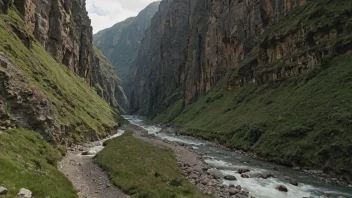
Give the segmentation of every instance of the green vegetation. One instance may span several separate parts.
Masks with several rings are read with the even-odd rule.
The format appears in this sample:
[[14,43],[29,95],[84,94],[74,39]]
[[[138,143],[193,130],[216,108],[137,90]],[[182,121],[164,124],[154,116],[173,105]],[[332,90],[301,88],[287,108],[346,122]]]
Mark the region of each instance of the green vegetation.
[[76,192],[70,182],[62,173],[57,170],[57,163],[60,158],[60,153],[47,143],[43,139],[38,133],[22,129],[14,129],[9,131],[0,133],[0,186],[4,186],[7,187],[9,191],[6,197],[11,198],[16,196],[20,188],[26,188],[32,191],[34,197],[69,198],[74,198],[78,197]]
[[54,111],[55,119],[59,124],[68,126],[74,129],[71,133],[67,134],[69,142],[78,142],[91,137],[95,133],[99,136],[103,136],[107,135],[107,129],[115,125],[116,120],[123,120],[116,111],[111,108],[104,100],[97,95],[93,88],[90,87],[87,82],[63,65],[58,64],[45,50],[37,41],[28,34],[32,44],[30,49],[26,48],[14,32],[12,32],[13,27],[25,33],[25,30],[23,22],[15,11],[10,9],[8,15],[0,15],[0,51],[3,52],[13,60],[15,64],[19,66],[30,82],[29,86],[39,94],[49,99],[54,107]]
[[178,100],[178,101],[174,103],[174,104],[164,111],[154,118],[153,121],[154,122],[158,123],[169,122],[175,119],[182,111],[184,106],[183,105],[183,100]]
[[117,73],[115,69],[107,59],[101,52],[99,52],[101,51],[94,46],[93,47],[95,55],[99,58],[100,62],[101,71],[106,75],[103,75],[110,79],[111,78],[112,78],[118,82],[120,85],[121,83],[121,81],[116,74]]
[[[350,154],[352,150],[352,137],[351,133],[352,121],[352,77],[351,57],[347,55],[331,59],[308,74],[292,78],[285,81],[263,86],[248,85],[230,93],[225,90],[226,83],[220,83],[216,89],[193,104],[187,105],[180,115],[169,123],[184,126],[183,134],[190,135],[220,143],[230,148],[234,148],[254,151],[268,158],[284,164],[297,164],[305,166],[323,168],[328,171],[332,170],[337,173],[347,173],[351,175],[352,158]],[[163,113],[176,112],[172,109],[177,108],[178,102]]]
[[105,169],[108,173],[112,182],[126,193],[134,197],[148,197],[152,198],[165,197],[207,197],[196,190],[196,189],[187,179],[183,177],[176,160],[171,150],[159,148],[137,139],[132,136],[132,133],[127,132],[122,136],[113,140],[106,141],[107,147],[95,157],[95,162]]
[[[164,122],[183,127],[182,133],[216,142],[231,148],[253,151],[269,159],[282,164],[305,166],[312,168],[320,168],[332,174],[336,173],[347,177],[352,178],[352,144],[351,128],[352,124],[352,79],[351,54],[348,50],[352,39],[351,28],[352,21],[350,17],[352,2],[347,0],[337,1],[321,0],[323,1],[310,1],[304,6],[294,9],[278,23],[268,25],[262,37],[257,38],[257,43],[274,44],[284,38],[288,38],[290,34],[296,35],[302,29],[306,29],[306,35],[302,36],[302,42],[312,42],[311,47],[298,49],[277,61],[270,64],[259,64],[255,69],[256,74],[273,73],[297,66],[294,61],[290,64],[285,64],[309,51],[319,53],[330,47],[331,51],[313,70],[288,79],[261,85],[245,85],[232,91],[227,90],[227,82],[240,76],[239,70],[245,70],[247,66],[258,64],[257,59],[259,47],[253,47],[252,51],[239,67],[228,72],[227,78],[222,79],[212,91],[194,103],[181,106],[182,100],[175,103],[152,120],[152,122]],[[316,45],[313,37],[315,32],[329,32],[339,36],[324,40],[323,39]]]

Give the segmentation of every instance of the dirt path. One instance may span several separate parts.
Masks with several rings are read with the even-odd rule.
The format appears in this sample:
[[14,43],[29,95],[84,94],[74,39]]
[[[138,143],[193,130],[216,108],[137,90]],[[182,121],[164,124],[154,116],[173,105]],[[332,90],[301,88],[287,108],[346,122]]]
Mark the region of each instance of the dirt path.
[[95,145],[100,144],[101,146],[101,142],[97,142],[84,146],[80,146],[74,149],[71,149],[67,155],[59,164],[59,170],[65,174],[73,184],[77,191],[80,198],[128,198],[123,192],[113,185],[110,182],[107,175],[100,167],[93,163],[93,156],[83,156],[79,154],[84,150],[88,150]]

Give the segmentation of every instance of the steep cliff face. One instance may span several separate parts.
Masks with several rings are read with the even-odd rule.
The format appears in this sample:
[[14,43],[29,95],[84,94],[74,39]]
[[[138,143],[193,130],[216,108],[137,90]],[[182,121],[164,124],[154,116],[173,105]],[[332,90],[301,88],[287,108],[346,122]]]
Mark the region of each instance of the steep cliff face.
[[[219,80],[223,78],[230,69],[239,69],[239,77],[229,82],[229,91],[234,86],[246,83],[254,83],[261,84],[296,75],[311,69],[320,62],[322,58],[330,53],[329,44],[323,46],[327,41],[336,40],[343,29],[339,19],[348,17],[348,13],[329,18],[323,13],[326,9],[316,6],[318,2],[312,1],[307,6],[307,0],[274,1],[270,0],[244,1],[194,1],[178,0],[176,1],[163,1],[162,4],[171,4],[162,14],[157,14],[153,19],[151,28],[153,33],[153,38],[145,39],[143,45],[148,46],[149,57],[142,52],[137,56],[137,64],[138,70],[136,75],[131,105],[134,111],[146,115],[154,115],[167,107],[180,97],[184,97],[186,103],[192,102],[210,91]],[[275,71],[268,71],[268,65],[278,65],[278,61],[283,64]],[[300,12],[291,9],[304,6],[300,11],[307,12],[307,16],[296,16]],[[314,52],[308,49],[317,46],[321,49]],[[291,14],[284,23],[281,22],[287,14]],[[158,36],[159,29],[163,31]],[[157,42],[149,41],[154,38]],[[333,4],[330,2],[323,2],[327,4]]]
[[348,90],[351,82],[350,67],[352,43],[351,24],[352,2],[347,0],[338,1],[272,0],[262,0],[250,1],[234,0],[200,1],[175,0],[161,2],[160,8],[154,17],[143,41],[137,59],[137,69],[134,75],[134,84],[130,101],[132,112],[152,117],[155,123],[166,122],[182,127],[181,133],[198,137],[217,142],[231,148],[249,150],[276,162],[288,165],[323,169],[326,173],[339,175],[341,181],[350,180],[352,174],[348,167],[352,164],[347,152],[351,149],[348,143],[352,137],[349,129],[351,117],[351,97]]
[[[118,78],[112,67],[101,55],[97,57],[98,52],[91,52],[92,48],[91,40],[92,36],[90,26],[84,27],[83,21],[81,27],[75,27],[73,21],[65,26],[58,14],[48,19],[54,22],[56,28],[61,25],[73,30],[71,31],[63,32],[51,31],[48,25],[46,35],[40,31],[46,29],[36,29],[39,22],[43,27],[46,23],[39,19],[27,18],[34,8],[35,13],[45,15],[43,1],[16,1],[5,4],[3,0],[1,6],[0,21],[0,114],[1,119],[0,126],[0,131],[7,131],[13,128],[23,127],[40,133],[46,140],[63,149],[73,143],[90,140],[95,140],[108,135],[113,130],[117,128],[116,121],[119,125],[124,120],[119,116],[122,112],[121,108],[113,110],[96,92],[100,91],[100,95],[111,104],[118,106],[120,101],[123,106],[126,99]],[[74,4],[65,4],[61,1],[57,1],[60,5],[51,2],[50,13],[57,11],[65,11],[69,8],[73,11],[82,12],[81,18],[86,14],[84,7],[75,7],[75,3],[80,2],[69,1]],[[71,42],[76,44],[78,52],[77,58],[67,62],[61,61],[59,57],[67,52],[72,46],[66,44]],[[95,83],[101,90],[95,90],[88,85]],[[54,32],[61,35],[60,39],[51,37]],[[23,3],[25,12],[21,12],[21,2]],[[81,38],[75,41],[74,33]],[[72,7],[60,8],[61,4]],[[64,15],[73,20],[73,15]],[[34,29],[29,22],[33,19]],[[18,12],[24,14],[19,17]],[[66,62],[68,67],[63,67]],[[80,63],[84,68],[80,68]]]
[[116,75],[116,70],[106,58],[99,50],[94,47],[96,57],[95,58],[95,67],[93,67],[93,78],[94,86],[100,96],[106,100],[111,106],[118,107],[122,111],[128,110],[129,106],[129,103],[122,87],[122,83],[120,79]]
[[[107,81],[105,82],[99,81],[92,76],[103,75],[112,75],[103,73],[100,68],[105,67],[98,64],[97,57],[98,58],[93,48],[92,41],[92,29],[85,6],[85,1],[77,0],[72,1],[70,0],[17,0],[13,3],[20,13],[25,23],[26,31],[34,36],[41,44],[58,62],[63,64],[83,78],[85,78],[90,85],[105,83],[99,85],[103,88],[110,87],[115,87],[116,81]],[[125,104],[124,98],[124,94],[118,95],[112,94],[116,91],[106,90],[104,92],[111,93],[104,96],[110,104],[115,105],[116,97]]]
[[[164,70],[161,63],[164,49],[162,45],[163,37],[165,30],[165,26],[167,19],[166,14],[167,16],[171,3],[172,5],[172,0],[168,1],[161,1],[160,4],[159,9],[152,19],[150,27],[146,31],[140,47],[138,53],[136,60],[136,70],[132,73],[131,84],[133,85],[132,90],[130,96],[130,110],[132,114],[137,112],[141,115],[148,115],[150,106],[150,102],[148,101],[155,99],[155,97],[150,95],[153,91],[151,86],[160,82],[155,81],[154,83],[152,79],[159,75],[159,69]],[[173,76],[174,72],[173,68],[169,67],[168,69],[170,76]],[[173,85],[173,77],[168,79],[168,85]],[[167,79],[163,76],[159,76],[164,80]],[[179,31],[183,31],[180,26]],[[176,48],[176,43],[172,46]],[[173,86],[169,88],[173,91]],[[157,65],[153,64],[157,62]],[[182,47],[180,45],[180,50]]]
[[146,30],[150,25],[151,20],[155,13],[157,12],[160,2],[153,2],[144,9],[135,17],[129,18],[122,22],[118,23],[112,27],[104,30],[94,35],[94,45],[97,46],[108,59],[114,66],[122,80],[124,89],[126,91],[126,95],[129,96],[130,94],[129,90],[131,90],[131,74],[135,69],[135,59]]

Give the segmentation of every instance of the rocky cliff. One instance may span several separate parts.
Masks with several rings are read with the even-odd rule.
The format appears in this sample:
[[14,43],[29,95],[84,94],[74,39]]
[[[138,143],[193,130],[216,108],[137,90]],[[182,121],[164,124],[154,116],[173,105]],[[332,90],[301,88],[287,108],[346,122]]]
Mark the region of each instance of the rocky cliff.
[[[261,84],[296,75],[311,69],[330,53],[329,44],[325,47],[321,46],[328,41],[336,40],[344,28],[343,23],[339,22],[341,17],[346,18],[348,13],[343,14],[339,17],[329,18],[325,21],[325,8],[313,8],[317,1],[312,1],[307,6],[307,0],[293,0],[285,1],[281,0],[235,1],[196,1],[179,0],[175,1],[163,1],[162,5],[170,5],[163,10],[162,6],[157,15],[153,18],[151,27],[152,35],[145,39],[142,45],[148,47],[147,54],[142,49],[137,58],[137,66],[138,70],[136,75],[131,105],[134,111],[146,115],[155,115],[181,97],[185,98],[186,103],[192,102],[209,92],[216,84],[230,69],[238,69],[240,74],[244,74],[229,82],[229,89],[239,84],[250,83]],[[297,15],[299,11],[291,9],[304,6],[300,11],[308,12],[308,19],[304,19]],[[273,71],[262,71],[261,69],[268,70],[268,65],[277,65],[281,62],[281,66]],[[308,49],[319,46],[320,50],[313,51]],[[287,20],[282,20],[288,15]],[[320,16],[322,21],[318,22]]]
[[129,96],[130,94],[129,90],[131,90],[131,74],[135,69],[135,59],[146,30],[150,25],[151,19],[157,11],[159,6],[159,2],[153,2],[144,9],[135,17],[129,18],[122,22],[116,24],[112,27],[101,31],[94,35],[94,44],[97,48],[101,50],[102,52],[114,66],[122,80],[124,89],[126,91],[126,95]]
[[[90,140],[95,140],[108,135],[113,130],[124,121],[120,116],[122,112],[121,108],[113,109],[107,103],[118,107],[126,104],[126,98],[120,85],[120,81],[113,68],[102,55],[94,51],[90,23],[84,5],[84,1],[14,1],[1,1],[0,6],[1,11],[0,16],[0,99],[0,132],[20,127],[36,131],[42,135],[46,140],[63,149],[73,143]],[[98,92],[108,103],[97,95]],[[95,85],[95,90],[88,85]]]
[[348,128],[350,121],[350,97],[347,90],[350,85],[350,76],[351,68],[349,64],[352,45],[351,24],[352,3],[347,0],[338,1],[274,0],[264,0],[248,1],[236,0],[198,1],[178,0],[168,1],[161,1],[159,10],[154,17],[143,41],[136,60],[137,68],[133,80],[134,84],[130,100],[131,110],[136,113],[154,118],[154,122],[165,122],[181,126],[183,134],[191,135],[217,142],[231,148],[242,149],[252,151],[271,160],[288,165],[324,169],[325,173],[333,174],[337,173],[343,181],[346,173],[350,179],[352,174],[348,167],[352,165],[347,153],[350,148],[347,142],[352,139]]
[[[118,77],[108,78],[106,73],[102,72],[101,68],[105,66],[99,65],[98,57],[93,48],[92,41],[92,29],[85,6],[85,1],[77,0],[72,1],[68,0],[63,1],[57,0],[17,0],[12,2],[19,12],[25,23],[25,28],[28,33],[34,35],[35,39],[60,63],[65,65],[87,81],[92,86],[98,83],[104,90],[104,98],[112,105],[117,105],[117,101],[122,101],[122,107],[126,108],[127,101],[120,86],[115,86],[120,82],[113,80]],[[106,81],[98,80],[101,78],[106,78]],[[111,89],[116,87],[116,91]],[[100,77],[96,76],[103,75]]]

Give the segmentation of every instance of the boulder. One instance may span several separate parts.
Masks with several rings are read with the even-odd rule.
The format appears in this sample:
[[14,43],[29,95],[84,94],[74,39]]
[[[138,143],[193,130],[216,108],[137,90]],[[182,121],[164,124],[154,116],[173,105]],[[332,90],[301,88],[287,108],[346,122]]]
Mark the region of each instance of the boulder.
[[288,192],[288,191],[287,187],[283,185],[280,185],[275,188],[278,190],[284,192]]
[[83,155],[89,155],[89,151],[84,151],[80,154]]
[[248,196],[240,194],[236,194],[236,196],[234,197],[239,198],[248,198]]
[[251,171],[247,168],[242,168],[238,170],[239,175],[240,174],[249,172]]
[[18,198],[32,198],[32,192],[30,190],[23,188],[22,187],[17,195],[18,195]]
[[269,173],[270,174],[263,174],[259,175],[259,177],[257,178],[267,179],[273,176]]
[[239,184],[238,186],[237,184],[236,189],[241,190],[242,190],[242,188]]
[[298,182],[296,180],[292,179],[290,179],[289,182],[291,185],[298,186]]
[[8,192],[7,188],[6,188],[2,186],[0,186],[0,195],[6,195]]
[[225,180],[234,181],[238,179],[234,176],[232,175],[227,175],[224,177]]
[[241,177],[244,178],[250,178],[249,175],[243,173],[242,175],[241,173]]
[[235,195],[239,193],[240,191],[237,189],[235,188],[230,188],[228,191],[230,196],[231,195]]

